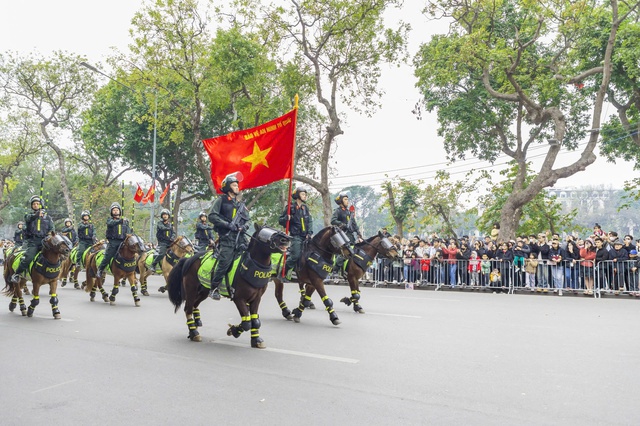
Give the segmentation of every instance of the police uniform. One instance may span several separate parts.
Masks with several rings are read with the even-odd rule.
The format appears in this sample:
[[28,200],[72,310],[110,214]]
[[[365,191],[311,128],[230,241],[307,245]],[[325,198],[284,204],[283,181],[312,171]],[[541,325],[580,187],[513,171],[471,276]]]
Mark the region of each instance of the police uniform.
[[279,222],[281,226],[285,227],[287,222],[287,214],[290,218],[289,221],[289,233],[292,238],[287,256],[286,265],[286,270],[289,271],[294,269],[301,255],[302,245],[303,241],[312,235],[313,221],[308,208],[304,201],[299,206],[296,201],[299,197],[301,192],[307,193],[306,189],[301,188],[295,190],[292,196],[295,202],[291,204],[288,214],[286,207],[279,218]]
[[[107,225],[106,236],[108,243],[104,256],[101,263],[98,268],[97,278],[101,277],[104,270],[110,263],[112,259],[116,256],[118,250],[123,241],[126,239],[126,235],[130,232],[128,220],[126,220],[121,217],[117,219],[113,217],[108,218],[106,222]],[[114,208],[118,208],[122,212],[121,206],[117,203],[113,203],[110,208],[110,212],[112,212]]]
[[[168,248],[175,239],[175,234],[168,217],[166,220],[162,220],[157,223],[156,232],[156,236],[158,243],[157,249],[159,253],[154,258],[154,260],[151,268],[153,271],[162,260],[166,254]],[[162,217],[165,214],[170,217],[170,213],[167,209],[163,209],[160,216]]]
[[[60,231],[61,234],[65,236],[71,241],[73,246],[75,246],[78,242],[78,236],[76,231],[73,227],[73,223],[70,219],[66,219],[64,223],[65,225]],[[67,222],[71,223],[70,227],[66,225]]]
[[[16,271],[12,279],[13,282],[19,282],[18,276],[26,271],[30,264],[37,254],[42,248],[43,240],[50,232],[54,231],[54,225],[52,219],[41,208],[25,214],[24,245],[23,246],[25,252]],[[39,197],[33,196],[30,200],[32,206],[35,201],[41,202]]]
[[[212,284],[212,290],[218,286],[231,266],[234,259],[234,253],[237,249],[236,244],[247,247],[248,239],[242,234],[240,234],[240,230],[244,230],[249,219],[247,210],[243,203],[225,193],[221,195],[215,200],[208,216],[209,221],[213,224],[214,229],[219,235],[217,266],[211,280]],[[230,191],[225,186],[223,181],[222,191]],[[241,215],[237,219],[236,215]]]
[[14,233],[14,242],[16,247],[18,247],[22,245],[24,241],[23,234],[25,229],[18,227]]
[[[345,232],[352,245],[356,243],[356,236],[361,237],[358,228],[355,218],[347,207],[345,207],[343,201],[344,197],[349,197],[345,193],[341,193],[336,197],[335,201],[338,206],[334,211],[331,220],[331,225],[337,226]],[[338,255],[336,258],[336,262],[335,267],[338,272],[342,273],[345,260],[344,256]]]
[[[88,249],[94,244],[96,240],[94,226],[93,224],[87,221],[86,224],[83,220],[78,226],[78,237],[79,241],[78,250],[78,259],[79,263],[82,263],[82,257],[84,253]],[[90,216],[87,212],[83,212],[81,217]]]
[[201,216],[207,216],[205,212],[201,212],[198,219],[196,226],[195,238],[197,242],[197,251],[205,251],[209,244],[214,238],[213,233],[213,227],[210,223],[200,221]]

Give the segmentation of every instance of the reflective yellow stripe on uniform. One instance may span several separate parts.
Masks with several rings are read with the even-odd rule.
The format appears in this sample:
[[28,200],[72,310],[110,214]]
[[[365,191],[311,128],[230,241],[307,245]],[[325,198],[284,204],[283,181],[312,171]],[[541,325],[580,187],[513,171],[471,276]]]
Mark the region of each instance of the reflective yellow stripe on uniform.
[[40,231],[41,229],[41,221],[38,217],[37,222],[37,231]]
[[301,224],[303,233],[304,232],[306,231],[305,227],[304,218],[301,218]]
[[118,235],[121,235],[122,233],[122,225],[118,225]]
[[236,212],[237,214],[237,209],[235,208],[234,207],[232,214],[232,218],[235,218]]

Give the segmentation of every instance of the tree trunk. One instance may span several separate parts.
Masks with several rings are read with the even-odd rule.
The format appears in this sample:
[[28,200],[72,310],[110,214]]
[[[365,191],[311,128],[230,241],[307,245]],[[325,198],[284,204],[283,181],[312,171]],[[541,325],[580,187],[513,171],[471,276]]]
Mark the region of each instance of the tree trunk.
[[66,175],[66,166],[64,156],[61,150],[50,138],[46,129],[47,122],[40,123],[41,130],[46,142],[54,151],[57,155],[60,173],[60,184],[64,197],[67,210],[67,217],[74,217],[74,209],[73,202],[71,197]]

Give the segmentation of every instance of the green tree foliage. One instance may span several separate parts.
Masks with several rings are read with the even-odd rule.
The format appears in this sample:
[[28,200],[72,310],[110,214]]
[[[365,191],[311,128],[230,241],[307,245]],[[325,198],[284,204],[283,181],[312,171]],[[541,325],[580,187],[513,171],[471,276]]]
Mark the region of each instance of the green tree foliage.
[[80,56],[58,51],[46,58],[35,55],[23,56],[8,53],[4,56],[0,56],[0,84],[11,101],[12,106],[28,112],[39,124],[42,135],[46,143],[56,153],[60,174],[60,184],[68,213],[72,214],[75,209],[67,178],[66,155],[55,139],[61,134],[56,129],[72,129],[77,122],[81,109],[95,89],[95,82],[91,73],[79,64],[85,59]]
[[[517,213],[519,220],[514,235],[529,235],[547,231],[553,233],[570,232],[576,229],[575,219],[579,210],[575,209],[567,213],[563,212],[563,206],[553,197],[548,197],[546,192],[540,192]],[[493,224],[498,223],[501,216],[501,212],[513,188],[514,181],[517,175],[517,165],[499,173],[506,178],[499,182],[492,182],[491,176],[486,176],[487,180],[486,184],[490,187],[490,192],[479,198],[478,203],[485,208],[476,223],[482,235],[490,235]],[[535,175],[529,170],[527,174],[526,186],[535,179]]]
[[[278,40],[283,53],[293,56],[290,69],[298,70],[287,75],[296,75],[296,81],[313,85],[315,97],[323,112],[323,119],[316,121],[319,136],[310,136],[310,144],[316,146],[320,155],[318,180],[298,174],[294,177],[315,189],[322,195],[325,226],[329,223],[332,209],[331,195],[329,189],[329,161],[336,138],[343,133],[341,125],[343,119],[340,110],[343,106],[369,114],[375,109],[382,90],[378,85],[382,63],[396,63],[404,57],[407,26],[401,23],[395,30],[386,26],[383,17],[384,10],[401,5],[400,0],[365,0],[356,2],[349,0],[295,0],[285,7],[271,6],[262,10],[257,2],[249,0],[242,2],[246,8],[241,11],[263,23],[263,32]],[[310,98],[307,103],[312,104]]]
[[[595,161],[603,102],[611,79],[613,50],[619,26],[638,3],[618,5],[618,1],[605,2],[590,0],[552,2],[521,0],[459,2],[455,0],[430,0],[427,10],[433,18],[450,18],[452,23],[449,34],[435,36],[422,46],[414,61],[425,106],[428,111],[437,111],[440,135],[444,137],[445,147],[451,160],[463,158],[469,154],[492,162],[500,155],[509,156],[517,165],[517,173],[500,215],[500,237],[504,239],[514,237],[520,219],[519,212],[545,188],[554,185],[558,180],[583,170]],[[606,41],[590,51],[589,60],[584,59],[585,40],[594,27],[601,27]],[[584,137],[588,140],[581,148],[580,158],[567,166],[555,166],[558,155],[562,150],[576,150]],[[531,181],[527,179],[526,165],[533,149],[537,154],[544,153],[545,158]]]
[[386,198],[382,207],[388,207],[391,216],[396,226],[396,233],[402,237],[405,225],[410,219],[415,217],[418,209],[422,190],[418,185],[402,178],[397,177],[392,180],[385,181],[382,185],[382,189],[386,194]]

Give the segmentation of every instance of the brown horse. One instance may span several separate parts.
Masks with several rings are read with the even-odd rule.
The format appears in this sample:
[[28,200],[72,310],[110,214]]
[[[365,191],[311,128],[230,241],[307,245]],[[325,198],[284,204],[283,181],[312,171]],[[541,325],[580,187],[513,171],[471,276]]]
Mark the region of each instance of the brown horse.
[[[161,263],[162,274],[165,280],[165,283],[168,283],[168,277],[170,272],[180,259],[184,257],[193,255],[195,251],[191,241],[185,236],[178,236],[167,249],[166,254]],[[147,251],[140,256],[138,260],[138,268],[140,276],[141,292],[144,296],[149,296],[147,289],[147,277],[156,271],[149,270],[146,264],[146,261],[151,251]],[[162,294],[167,290],[167,285],[161,287],[158,289]]]
[[12,313],[19,303],[21,314],[32,318],[35,309],[39,302],[39,292],[42,285],[50,285],[50,302],[52,309],[52,313],[55,319],[60,319],[61,315],[58,307],[57,284],[62,260],[69,254],[72,244],[64,235],[52,233],[43,239],[42,249],[29,267],[29,273],[33,287],[33,298],[28,309],[25,305],[22,293],[22,287],[26,285],[26,279],[21,276],[19,284],[13,284],[10,279],[14,272],[13,265],[17,252],[12,252],[6,260],[4,275],[6,285],[2,293],[7,296],[13,296],[8,308]]
[[351,294],[349,298],[345,297],[339,300],[349,306],[352,304],[355,312],[360,313],[365,313],[359,302],[360,298],[359,282],[379,252],[383,256],[390,259],[396,259],[399,255],[398,250],[390,240],[381,233],[378,234],[354,245],[354,254],[347,262],[346,266],[347,280],[350,286]]
[[296,268],[298,282],[305,285],[298,307],[291,312],[282,298],[282,277],[275,277],[274,281],[276,285],[276,296],[284,317],[298,323],[304,310],[310,307],[312,294],[317,291],[329,315],[330,320],[335,326],[341,323],[334,310],[332,300],[327,296],[323,281],[332,269],[333,256],[340,254],[350,259],[352,253],[348,244],[349,240],[345,233],[336,226],[330,226],[321,230],[310,240],[306,241],[301,252],[301,257]]
[[72,257],[74,250],[77,251],[77,244],[72,250],[71,254],[65,258],[62,262],[61,267],[59,278],[61,281],[61,287],[65,287],[70,274],[71,274],[72,280],[75,276],[74,284],[74,288],[80,289],[80,285],[78,284],[76,271],[77,267],[72,261]]
[[[4,245],[3,250],[3,256],[5,260],[4,265],[4,271],[6,272],[8,265],[7,260],[12,253],[16,250],[20,250],[21,246],[17,246],[17,248],[11,241],[9,246]],[[30,293],[27,286],[26,281],[22,283],[22,291],[24,295],[30,295]]]
[[[235,290],[232,294],[231,299],[235,304],[241,317],[241,323],[237,325],[230,325],[226,335],[232,335],[237,338],[245,331],[251,330],[251,346],[255,348],[265,348],[266,346],[259,334],[260,324],[258,310],[261,299],[271,275],[271,253],[284,253],[290,243],[290,237],[284,233],[268,227],[256,226],[247,250],[241,254],[239,265],[233,279],[232,286]],[[175,307],[175,312],[185,303],[184,309],[189,330],[188,338],[193,341],[202,341],[197,328],[202,326],[198,306],[209,295],[209,289],[202,285],[198,276],[198,271],[201,265],[201,260],[206,253],[202,252],[190,258],[182,258],[172,270],[169,275],[168,291],[170,300]]]
[[94,301],[96,288],[100,291],[105,302],[109,301],[111,305],[115,305],[116,297],[119,291],[120,281],[125,279],[129,281],[135,306],[140,306],[140,299],[137,292],[135,271],[137,263],[137,258],[144,250],[144,243],[141,237],[134,234],[128,234],[120,246],[110,265],[111,273],[114,277],[114,286],[109,296],[104,288],[104,282],[106,278],[106,274],[100,278],[96,278],[97,268],[97,259],[104,250],[88,254],[86,261],[86,275],[87,279],[85,289],[86,292],[90,293],[90,301]]

